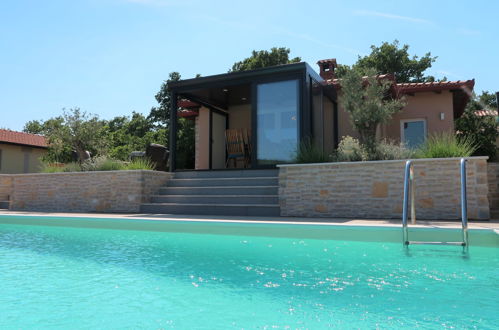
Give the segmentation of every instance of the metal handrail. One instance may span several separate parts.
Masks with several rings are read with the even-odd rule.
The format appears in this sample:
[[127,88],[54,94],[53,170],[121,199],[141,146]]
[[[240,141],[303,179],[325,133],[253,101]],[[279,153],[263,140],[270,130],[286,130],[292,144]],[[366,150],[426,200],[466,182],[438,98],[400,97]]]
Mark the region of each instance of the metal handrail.
[[405,165],[404,180],[403,212],[402,217],[403,239],[403,244],[407,247],[410,243],[421,244],[461,245],[467,250],[469,245],[468,238],[467,198],[466,179],[466,158],[460,158],[460,173],[461,195],[461,210],[462,232],[462,242],[413,242],[409,241],[408,224],[409,195],[410,195],[411,213],[411,223],[416,224],[415,209],[415,181],[413,165],[413,160],[408,160]]
[[415,221],[414,193],[414,184],[413,161],[411,160],[406,161],[404,179],[404,188],[403,211],[402,223],[403,227],[403,241],[404,245],[408,245],[409,241],[408,240],[408,233],[407,222],[408,218],[409,198],[409,188],[412,192],[411,197],[411,221],[414,225]]
[[466,159],[462,157],[460,161],[461,191],[461,209],[462,231],[463,241],[464,247],[468,248],[468,227],[467,204],[467,193],[466,170]]

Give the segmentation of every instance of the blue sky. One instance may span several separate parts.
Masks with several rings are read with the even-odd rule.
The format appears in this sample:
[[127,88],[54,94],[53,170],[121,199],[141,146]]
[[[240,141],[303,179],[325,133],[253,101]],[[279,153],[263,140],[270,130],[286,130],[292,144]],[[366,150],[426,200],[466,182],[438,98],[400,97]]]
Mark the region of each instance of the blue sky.
[[113,0],[1,0],[0,6],[0,127],[21,130],[26,122],[33,119],[47,119],[62,113],[62,108],[78,107],[107,119],[120,115],[130,115],[132,111],[148,114],[155,101],[154,96],[170,71],[179,71],[185,79],[199,73],[203,76],[226,72],[233,63],[250,55],[252,50],[269,49],[274,46],[291,47],[292,56],[297,56],[314,66],[318,59],[336,58],[339,63],[351,64],[361,55],[369,53],[369,45],[397,39],[410,45],[411,54],[423,55],[429,51],[439,59],[428,73],[439,77],[446,76],[451,80],[476,78],[475,91],[498,91],[499,25],[499,2],[490,1],[277,1]]

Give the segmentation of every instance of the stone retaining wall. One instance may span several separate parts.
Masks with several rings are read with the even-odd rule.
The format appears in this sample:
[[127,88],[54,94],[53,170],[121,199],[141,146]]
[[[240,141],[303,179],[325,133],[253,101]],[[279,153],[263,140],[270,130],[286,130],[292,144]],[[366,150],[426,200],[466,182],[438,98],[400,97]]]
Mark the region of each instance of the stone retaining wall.
[[[343,218],[402,218],[403,181],[405,161],[401,160],[387,161],[311,164],[289,165],[280,165],[279,182],[279,196],[282,216],[328,217]],[[414,162],[416,194],[416,219],[460,219],[460,185],[459,158],[448,159],[421,159]],[[489,211],[487,169],[486,157],[471,157],[467,165],[468,215],[470,219],[489,219]]]
[[0,201],[8,201],[10,196],[12,193],[12,184],[13,178],[12,180],[12,175],[0,175]]
[[491,216],[494,216],[494,218],[499,219],[499,163],[488,163],[488,178],[489,192],[488,196],[491,212]]
[[172,177],[172,173],[141,170],[134,171],[104,171],[61,173],[46,173],[30,174],[0,175],[0,194],[10,195],[10,210],[21,211],[78,212],[139,212],[141,203],[149,202],[151,196]]

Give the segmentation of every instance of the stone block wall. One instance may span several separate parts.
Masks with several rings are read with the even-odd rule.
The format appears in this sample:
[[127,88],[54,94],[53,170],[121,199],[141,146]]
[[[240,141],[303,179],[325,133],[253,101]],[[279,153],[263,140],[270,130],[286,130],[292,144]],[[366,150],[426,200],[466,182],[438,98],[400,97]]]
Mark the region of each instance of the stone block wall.
[[0,201],[8,201],[12,192],[12,188],[13,180],[11,175],[0,174]]
[[[80,212],[139,212],[141,203],[150,201],[150,196],[154,193],[172,177],[172,173],[153,171],[138,170],[134,171],[106,171],[59,173],[18,174],[9,176],[11,185],[10,202],[10,210],[19,211]],[[0,192],[8,188],[9,179],[1,177],[0,182]]]
[[[282,216],[328,217],[343,218],[377,218],[381,219],[402,218],[403,185],[405,160],[387,161],[287,165],[280,165],[279,182],[279,196]],[[448,159],[423,159],[414,161],[416,196],[416,219],[460,219],[460,174],[458,157]],[[468,216],[471,219],[489,219],[489,211],[487,169],[486,157],[471,157],[467,163]]]
[[488,196],[490,207],[491,213],[491,217],[495,219],[499,219],[499,163],[488,163],[488,178],[489,192]]

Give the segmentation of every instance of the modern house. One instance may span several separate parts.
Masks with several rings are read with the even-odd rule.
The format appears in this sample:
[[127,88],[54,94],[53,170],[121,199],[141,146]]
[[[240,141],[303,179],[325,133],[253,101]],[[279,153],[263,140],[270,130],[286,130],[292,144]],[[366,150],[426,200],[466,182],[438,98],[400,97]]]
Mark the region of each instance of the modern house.
[[[277,164],[292,162],[299,142],[310,138],[326,152],[335,150],[343,135],[358,136],[350,122],[349,115],[338,105],[338,97],[341,93],[340,81],[335,77],[336,59],[319,60],[319,75],[305,62],[277,66],[248,71],[230,73],[170,82],[171,98],[170,163],[174,172],[176,168],[177,133],[177,121],[180,116],[195,120],[195,170],[223,169],[236,166],[255,169],[273,167]],[[392,79],[394,95],[406,97],[407,103],[402,111],[393,116],[391,122],[379,128],[378,137],[402,142],[412,147],[422,142],[429,134],[454,130],[454,119],[462,114],[474,87],[474,80],[418,83],[397,83],[393,76],[385,75],[386,79]],[[226,130],[239,130],[247,137],[245,141],[247,152],[250,156],[248,162],[228,163]]]
[[48,149],[47,141],[45,137],[38,135],[2,129],[0,129],[0,174],[32,173],[39,171],[41,166],[40,157],[46,154]]

